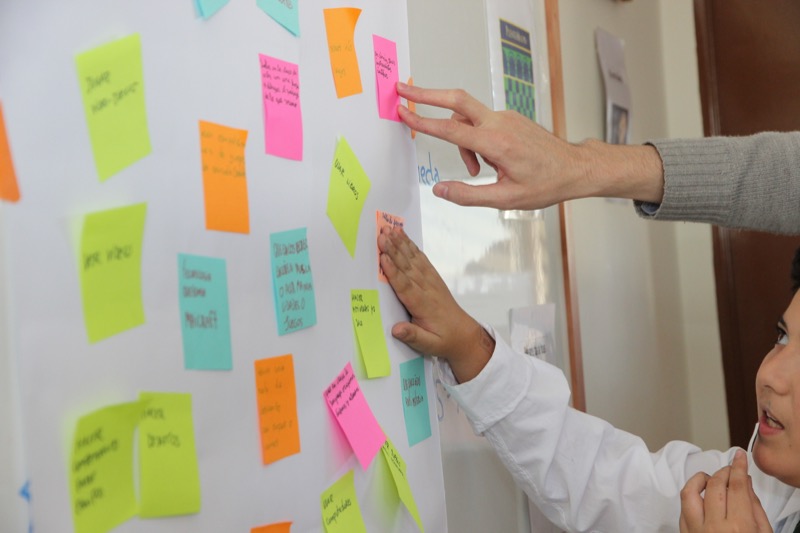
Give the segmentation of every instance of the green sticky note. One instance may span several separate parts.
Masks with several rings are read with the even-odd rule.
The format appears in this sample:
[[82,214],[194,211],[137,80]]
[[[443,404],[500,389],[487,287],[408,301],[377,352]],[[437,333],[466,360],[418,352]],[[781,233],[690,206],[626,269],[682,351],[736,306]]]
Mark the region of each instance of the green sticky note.
[[366,529],[355,492],[353,471],[351,470],[321,494],[321,500],[322,520],[326,533],[366,533]]
[[418,509],[415,502],[411,489],[406,476],[406,465],[403,459],[388,437],[382,447],[383,455],[389,467],[400,498],[416,522],[421,532],[424,532],[424,527],[420,518]]
[[70,465],[70,486],[74,527],[75,533],[106,533],[137,514],[133,472],[133,445],[134,431],[141,415],[142,407],[138,401],[106,407],[84,416],[78,420],[74,435]]
[[111,176],[152,152],[147,125],[140,35],[134,34],[77,55],[76,60],[78,75],[94,158],[100,181],[104,181]]
[[352,289],[351,296],[352,319],[358,342],[358,346],[366,368],[368,378],[373,378],[387,376],[391,374],[391,366],[380,311],[378,290]]
[[79,267],[84,317],[89,341],[93,343],[144,323],[145,318],[141,294],[141,255],[146,209],[146,204],[142,203],[126,207],[92,213],[85,216],[81,235]]
[[140,501],[139,514],[144,518],[191,514],[199,512],[201,505],[199,473],[192,417],[191,394],[142,392],[139,400],[147,406],[143,410],[139,430]]
[[368,193],[371,187],[371,182],[362,167],[346,140],[342,137],[338,142],[330,175],[327,208],[326,212],[338,234],[352,257],[354,257],[360,217]]

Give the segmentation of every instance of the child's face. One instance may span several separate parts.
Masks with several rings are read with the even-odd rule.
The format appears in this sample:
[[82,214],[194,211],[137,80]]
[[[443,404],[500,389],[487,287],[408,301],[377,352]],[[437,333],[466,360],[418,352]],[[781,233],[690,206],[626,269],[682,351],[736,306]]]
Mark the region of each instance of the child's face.
[[755,461],[761,470],[792,486],[800,487],[800,292],[798,290],[778,325],[779,331],[775,345],[763,360],[756,377],[756,390],[759,412],[758,436],[754,444],[753,455]]

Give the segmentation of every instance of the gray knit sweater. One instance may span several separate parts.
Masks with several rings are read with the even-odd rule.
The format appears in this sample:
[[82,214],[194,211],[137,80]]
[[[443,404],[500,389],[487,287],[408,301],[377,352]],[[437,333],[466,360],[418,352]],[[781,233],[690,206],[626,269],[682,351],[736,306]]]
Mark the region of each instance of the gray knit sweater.
[[800,234],[800,132],[782,133],[769,132],[745,137],[716,137],[688,140],[662,140],[649,142],[658,150],[663,162],[665,179],[664,196],[661,205],[651,214],[643,211],[641,202],[636,202],[636,209],[641,216],[663,220],[677,220],[707,222],[731,228],[742,228],[788,234]]

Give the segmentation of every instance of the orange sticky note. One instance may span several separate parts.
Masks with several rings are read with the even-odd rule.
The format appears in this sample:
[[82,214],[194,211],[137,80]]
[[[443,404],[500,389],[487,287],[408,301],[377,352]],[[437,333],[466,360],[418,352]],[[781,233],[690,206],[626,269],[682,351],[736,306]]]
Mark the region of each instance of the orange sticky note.
[[[378,210],[376,213],[376,235],[380,235],[382,228],[385,227],[395,228],[396,227],[403,228],[404,224],[404,218]],[[378,279],[388,284],[388,280],[385,275],[385,274],[380,265],[380,249],[377,250],[378,260]]]
[[342,98],[363,92],[354,40],[355,27],[361,12],[359,8],[334,8],[323,10],[332,72],[338,98]]
[[[410,111],[415,112],[416,110],[416,103],[412,101],[407,101],[407,106]],[[408,84],[409,86],[413,86],[413,77],[409,77],[407,85]],[[415,139],[416,135],[416,131],[412,129],[411,132],[411,139]]]
[[290,533],[292,522],[282,522],[268,525],[251,528],[251,533]]
[[205,121],[199,121],[201,153],[205,202],[206,229],[249,234],[249,213],[244,153],[248,132]]
[[16,202],[20,199],[20,194],[17,181],[6,131],[2,107],[0,103],[0,199]]
[[263,464],[269,464],[300,451],[299,429],[297,415],[295,379],[292,354],[280,356],[255,361],[255,371]]

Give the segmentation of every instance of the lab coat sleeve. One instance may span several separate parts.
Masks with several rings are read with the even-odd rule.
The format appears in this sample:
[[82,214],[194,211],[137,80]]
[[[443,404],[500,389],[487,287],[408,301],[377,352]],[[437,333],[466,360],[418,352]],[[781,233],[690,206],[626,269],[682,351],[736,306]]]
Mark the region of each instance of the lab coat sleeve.
[[533,357],[514,352],[499,338],[496,348],[488,364],[478,376],[469,382],[458,385],[445,361],[438,361],[443,385],[465,412],[475,432],[484,436],[491,444],[518,484],[551,521],[565,530],[616,533],[678,531],[680,508],[680,492],[689,476],[699,471],[714,472],[730,462],[733,452],[704,452],[689,443],[674,441],[652,454],[639,437],[617,429],[604,421],[569,407],[569,388],[563,373],[555,367]]

